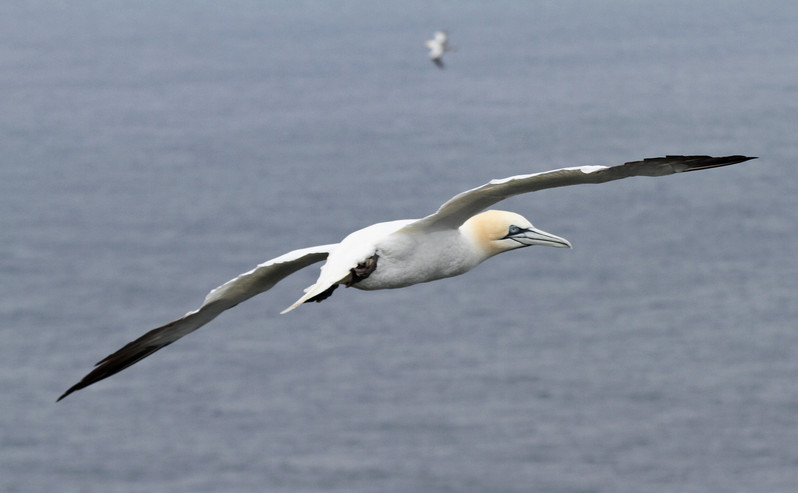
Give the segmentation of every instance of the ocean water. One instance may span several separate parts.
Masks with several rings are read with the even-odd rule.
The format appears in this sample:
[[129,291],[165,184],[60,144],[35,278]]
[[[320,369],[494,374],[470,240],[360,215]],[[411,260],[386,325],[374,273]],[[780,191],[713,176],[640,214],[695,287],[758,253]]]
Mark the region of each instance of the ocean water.
[[[798,482],[798,294],[796,160],[798,152],[798,11],[791,1],[421,2],[188,2],[58,2],[10,0],[0,5],[0,417],[0,491],[7,492],[583,492],[793,492]],[[131,339],[196,307],[211,288],[289,249],[337,241],[350,231],[377,221],[425,216],[454,194],[494,178],[582,164],[613,164],[666,154],[748,154],[760,159],[737,166],[658,179],[647,178],[537,192],[501,204],[574,243],[574,249],[530,248],[493,258],[465,276],[395,291],[339,290],[327,301],[278,316],[316,276],[316,268],[308,268],[130,369],[55,403],[98,360]],[[440,71],[427,58],[423,42],[444,27],[456,48]]]

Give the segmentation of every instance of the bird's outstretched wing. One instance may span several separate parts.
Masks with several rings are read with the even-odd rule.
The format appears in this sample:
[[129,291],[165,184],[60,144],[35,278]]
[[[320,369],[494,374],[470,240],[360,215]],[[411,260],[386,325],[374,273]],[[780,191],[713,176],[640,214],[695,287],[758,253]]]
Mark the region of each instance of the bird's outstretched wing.
[[98,362],[95,369],[59,397],[58,401],[70,394],[119,372],[208,323],[224,311],[256,295],[272,288],[275,284],[289,275],[311,264],[325,260],[338,244],[329,244],[291,251],[281,256],[270,260],[212,290],[199,308],[174,321],[150,331]]
[[663,176],[683,172],[726,166],[756,158],[738,155],[721,157],[701,156],[668,156],[635,161],[616,166],[590,166],[572,167],[493,180],[479,187],[462,192],[446,202],[434,213],[406,226],[402,231],[430,231],[457,228],[469,218],[490,206],[512,196],[551,188],[581,184],[600,183],[636,176]]

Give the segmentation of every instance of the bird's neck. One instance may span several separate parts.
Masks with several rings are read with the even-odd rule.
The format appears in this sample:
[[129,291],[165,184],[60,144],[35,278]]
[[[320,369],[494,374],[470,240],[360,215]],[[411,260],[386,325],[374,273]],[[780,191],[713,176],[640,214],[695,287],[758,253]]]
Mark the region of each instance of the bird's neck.
[[477,264],[501,252],[490,239],[485,222],[478,214],[466,221],[459,229],[460,235],[463,242],[471,252],[471,256]]

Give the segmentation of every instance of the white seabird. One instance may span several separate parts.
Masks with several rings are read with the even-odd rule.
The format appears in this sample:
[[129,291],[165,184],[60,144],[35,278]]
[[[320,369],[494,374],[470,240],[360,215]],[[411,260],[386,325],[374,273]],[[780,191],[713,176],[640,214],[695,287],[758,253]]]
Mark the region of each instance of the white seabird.
[[435,31],[433,39],[426,41],[425,46],[430,49],[429,56],[435,65],[442,69],[445,67],[441,59],[445,51],[453,51],[455,47],[448,45],[448,35],[446,31]]
[[323,301],[340,284],[366,290],[397,288],[463,274],[495,254],[534,245],[572,247],[567,240],[536,228],[520,214],[496,210],[480,211],[511,196],[555,187],[611,181],[634,176],[659,176],[736,164],[755,158],[736,155],[723,157],[697,156],[669,156],[625,163],[617,166],[587,166],[566,168],[493,180],[479,187],[460,193],[446,202],[434,213],[421,219],[378,223],[351,233],[339,243],[311,247],[292,251],[272,259],[212,290],[199,308],[163,326],[150,331],[100,361],[92,371],[57,399],[62,399],[71,393],[115,374],[206,324],[226,310],[272,287],[281,280],[300,269],[324,260],[319,277],[296,302],[282,312],[287,312],[308,301]]

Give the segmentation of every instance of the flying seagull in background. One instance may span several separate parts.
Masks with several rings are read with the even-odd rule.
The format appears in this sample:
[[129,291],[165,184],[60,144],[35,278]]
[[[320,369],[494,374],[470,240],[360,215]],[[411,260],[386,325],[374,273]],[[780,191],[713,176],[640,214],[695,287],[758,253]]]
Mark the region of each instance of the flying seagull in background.
[[292,251],[267,261],[212,290],[199,308],[163,326],[150,331],[98,362],[95,369],[59,397],[59,401],[70,394],[117,373],[206,324],[223,312],[256,295],[270,289],[281,280],[304,267],[324,261],[318,278],[297,301],[281,313],[286,313],[307,302],[325,300],[340,284],[366,290],[399,288],[463,274],[496,254],[534,245],[571,248],[569,241],[536,228],[526,219],[513,212],[485,209],[509,197],[545,189],[581,184],[596,184],[636,176],[659,176],[731,165],[756,158],[736,155],[723,157],[697,156],[670,156],[646,159],[615,166],[581,166],[492,180],[484,185],[458,194],[446,202],[434,213],[423,218],[378,223],[351,233],[339,243],[316,246]]
[[443,70],[444,66],[442,59],[444,52],[449,51],[453,51],[455,48],[447,43],[448,35],[446,31],[435,31],[433,39],[426,41],[426,45],[429,49],[429,56],[435,65]]

